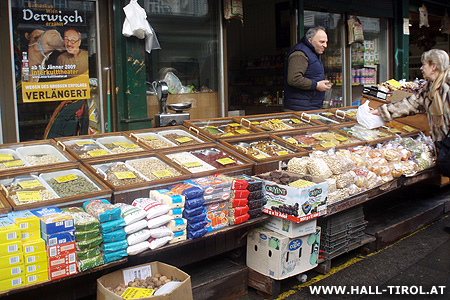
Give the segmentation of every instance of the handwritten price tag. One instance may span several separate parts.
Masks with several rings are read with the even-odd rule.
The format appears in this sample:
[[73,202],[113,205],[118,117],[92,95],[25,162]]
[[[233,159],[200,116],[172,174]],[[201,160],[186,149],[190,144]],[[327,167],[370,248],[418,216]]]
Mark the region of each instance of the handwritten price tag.
[[109,154],[104,150],[102,149],[100,150],[93,150],[88,152],[88,154],[92,157],[107,155]]
[[80,146],[87,145],[91,145],[95,144],[94,142],[90,141],[84,141],[82,142],[76,142],[76,145]]
[[223,165],[234,163],[236,162],[236,161],[230,158],[220,158],[222,159],[217,159],[216,161]]
[[77,179],[77,176],[73,174],[71,174],[67,175],[53,178],[59,183],[61,183],[71,181]]
[[24,202],[26,201],[31,202],[41,201],[42,199],[41,195],[40,195],[39,191],[20,191],[16,193],[19,199],[19,201]]
[[181,137],[183,138],[174,139],[180,143],[184,143],[192,141],[192,139],[188,137]]
[[0,161],[7,161],[12,160],[14,159],[13,155],[9,154],[0,154]]
[[38,187],[42,187],[42,184],[37,180],[30,180],[26,181],[23,181],[19,182],[19,185],[24,189],[26,189]]
[[156,140],[157,138],[157,137],[149,135],[150,136],[143,136],[142,139],[147,140]]
[[116,146],[121,147],[127,149],[128,149],[139,147],[135,144],[134,144],[127,142],[114,142],[113,144]]
[[173,175],[173,173],[167,170],[163,170],[161,171],[156,171],[152,172],[156,177],[161,178],[172,177]]
[[128,179],[136,178],[136,176],[133,172],[129,171],[125,171],[123,172],[114,172],[114,174],[119,180]]
[[189,168],[200,167],[203,165],[199,162],[195,161],[191,162],[187,162],[182,164],[184,167]]
[[24,165],[24,162],[21,160],[13,160],[15,161],[10,161],[4,162],[2,163],[6,166],[4,167],[14,167]]

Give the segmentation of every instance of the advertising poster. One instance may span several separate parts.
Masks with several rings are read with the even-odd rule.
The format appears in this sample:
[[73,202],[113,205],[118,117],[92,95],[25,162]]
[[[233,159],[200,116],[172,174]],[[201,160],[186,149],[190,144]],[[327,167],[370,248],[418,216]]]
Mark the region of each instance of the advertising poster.
[[38,102],[90,99],[89,80],[89,58],[87,48],[87,23],[86,12],[78,10],[61,10],[54,7],[53,2],[43,1],[39,4],[31,0],[27,6],[13,10],[13,27],[19,49],[15,51],[20,64],[18,81],[21,81],[22,97],[23,102]]

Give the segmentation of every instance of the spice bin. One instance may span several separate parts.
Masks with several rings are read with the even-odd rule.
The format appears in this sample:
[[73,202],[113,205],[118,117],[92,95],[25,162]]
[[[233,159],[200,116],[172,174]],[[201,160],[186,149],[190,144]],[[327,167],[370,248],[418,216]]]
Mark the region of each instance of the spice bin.
[[365,144],[365,141],[352,136],[335,128],[329,127],[321,127],[317,128],[313,128],[305,130],[299,130],[286,132],[274,133],[272,135],[276,136],[286,141],[303,150],[309,151],[320,150],[324,150],[330,148],[346,148]]
[[56,141],[48,139],[50,140],[44,140],[0,145],[0,174],[17,174],[26,171],[37,171],[50,168],[63,166],[70,167],[76,166],[78,163],[74,157],[69,153],[58,147]]
[[202,134],[210,139],[214,140],[231,137],[238,136],[247,136],[256,133],[261,132],[261,130],[251,126],[249,122],[241,122],[240,120],[236,121],[237,120],[233,118],[230,117],[226,118],[199,119],[195,120],[185,120],[184,123],[187,127],[196,129]]
[[345,111],[339,109],[333,110],[316,110],[304,112],[296,112],[297,115],[303,116],[303,118],[310,118],[315,121],[320,123],[321,125],[332,126],[340,124],[354,123],[356,119],[348,117]]
[[[133,141],[122,132],[113,132],[115,133],[110,133],[72,137],[56,138],[57,143],[66,150],[79,161],[85,161],[94,160],[98,158],[107,158],[113,156],[125,156],[131,153],[139,153],[143,154],[149,151]],[[87,148],[92,147],[93,149],[87,151],[87,155],[85,155],[86,151],[78,150],[81,146]],[[91,144],[93,140],[96,144]],[[92,146],[84,146],[86,145],[94,145]]]
[[249,160],[234,153],[228,149],[220,145],[211,143],[197,147],[187,148],[182,151],[175,149],[162,152],[161,155],[163,155],[190,174],[195,174],[196,177],[211,175],[218,173],[231,175],[246,174],[251,175],[252,173],[253,163]]
[[254,162],[253,173],[258,174],[277,169],[283,162],[287,163],[292,157],[308,154],[305,150],[300,149],[292,144],[276,136],[269,136],[269,134],[261,134],[248,137],[239,137],[220,141],[227,148],[235,150],[248,159]]
[[183,147],[210,142],[210,140],[199,134],[198,129],[190,130],[183,126],[173,126],[169,127],[163,127],[124,132],[143,147],[147,148],[150,151],[159,151],[160,149],[164,149],[176,147]]
[[141,197],[149,197],[149,191],[153,189],[160,189],[187,179],[191,176],[187,172],[170,162],[167,158],[154,154],[141,155],[133,154],[126,157],[111,158],[107,160],[101,159],[90,161],[84,163],[87,169],[101,180],[110,188],[113,190],[113,203],[126,203],[131,204],[134,199]]
[[250,116],[240,117],[236,119],[242,122],[249,122],[253,126],[263,131],[272,131],[289,130],[301,128],[307,128],[320,125],[320,124],[308,117],[300,116],[294,113],[276,113],[272,114],[266,114]]

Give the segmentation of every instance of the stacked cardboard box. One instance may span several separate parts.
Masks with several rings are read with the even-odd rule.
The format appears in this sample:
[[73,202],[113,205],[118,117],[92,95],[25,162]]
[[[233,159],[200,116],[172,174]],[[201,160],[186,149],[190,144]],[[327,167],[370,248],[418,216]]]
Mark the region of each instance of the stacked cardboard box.
[[23,246],[21,238],[21,232],[19,226],[15,224],[7,217],[0,218],[0,291],[2,291],[25,285],[25,267],[23,259]]
[[54,206],[48,206],[30,211],[40,219],[41,233],[41,238],[45,241],[47,257],[49,278],[51,280],[62,278],[77,273],[76,250],[74,231],[74,221],[71,216],[63,212],[58,208]]
[[45,241],[41,238],[40,219],[28,210],[24,210],[20,211],[13,211],[8,214],[8,218],[20,227],[21,231],[21,237],[23,245],[23,250],[25,270],[25,276],[26,284],[32,284],[48,280],[48,265],[45,245]]

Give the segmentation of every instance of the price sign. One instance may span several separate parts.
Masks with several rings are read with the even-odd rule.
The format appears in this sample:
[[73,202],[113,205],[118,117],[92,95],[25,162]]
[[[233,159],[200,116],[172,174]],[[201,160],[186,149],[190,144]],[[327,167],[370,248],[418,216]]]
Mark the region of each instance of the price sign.
[[42,199],[41,195],[40,195],[39,191],[20,191],[16,193],[19,199],[19,201],[23,202],[27,201],[28,202],[32,202],[41,201]]
[[61,183],[71,181],[77,179],[77,176],[73,174],[71,174],[67,175],[53,178],[59,183]]
[[254,125],[258,125],[261,123],[258,121],[252,121],[251,124]]
[[402,127],[405,131],[410,132],[412,132],[416,130],[412,127],[407,125],[403,127]]
[[302,123],[299,119],[289,119],[294,123],[298,124]]
[[230,125],[228,126],[235,127],[240,127],[241,125],[237,123],[231,123],[227,125]]
[[234,136],[234,134],[230,132],[231,133],[228,133],[221,135],[221,137]]
[[129,171],[124,171],[122,172],[114,172],[114,174],[119,180],[128,179],[136,178],[136,176],[133,172]]
[[127,299],[137,299],[146,298],[152,296],[154,292],[154,289],[149,289],[132,287],[128,287],[123,293],[121,296],[122,298]]
[[396,128],[388,128],[388,131],[392,133],[401,133],[401,131]]
[[296,146],[309,148],[312,146],[305,144],[299,144]]
[[220,158],[222,159],[217,159],[216,161],[223,165],[234,163],[236,162],[236,161],[230,158]]
[[21,160],[14,160],[12,161],[7,161],[2,163],[6,166],[4,167],[13,167],[20,166],[24,165],[24,162]]
[[161,178],[172,177],[173,175],[173,173],[167,170],[162,170],[160,171],[156,171],[152,172],[156,177]]
[[187,162],[182,164],[182,166],[186,167],[187,168],[201,167],[202,165],[201,163],[196,161],[191,161],[193,162]]
[[321,146],[325,148],[328,148],[335,147],[335,144],[331,142],[323,142],[325,143],[321,143]]
[[26,189],[38,187],[42,187],[42,184],[37,180],[30,180],[26,181],[23,181],[19,182],[19,185],[24,189]]
[[280,156],[290,154],[286,151],[280,151],[276,152],[277,155]]
[[208,128],[212,128],[217,129],[217,126],[207,125],[204,127]]
[[271,119],[270,122],[274,124],[279,124],[283,123],[281,120],[277,119]]
[[295,139],[291,137],[285,140],[288,141],[290,143],[294,144],[298,144],[298,141]]
[[149,135],[150,136],[143,136],[142,139],[147,140],[156,140],[157,138],[157,137]]
[[356,113],[352,112],[348,112],[347,115],[350,116],[356,116]]
[[324,112],[323,115],[330,116],[332,116],[334,114],[329,112]]
[[80,147],[84,145],[94,145],[95,143],[91,141],[79,141],[81,142],[76,142],[76,145],[80,146]]
[[348,140],[348,138],[340,135],[337,135],[335,138],[340,141],[344,141]]
[[11,154],[0,154],[0,161],[9,161],[14,159],[13,155]]
[[127,149],[128,149],[139,147],[135,144],[134,144],[127,142],[113,142],[114,145],[120,147]]
[[250,132],[244,129],[238,129],[234,131],[240,134],[246,134],[250,133]]
[[104,150],[102,149],[100,150],[93,150],[88,152],[88,154],[92,157],[107,155],[109,154]]
[[194,139],[187,137],[183,137],[175,139],[176,141],[180,143],[184,143],[192,141]]
[[257,159],[263,159],[267,157],[266,155],[260,153],[260,154],[255,155],[254,157]]

